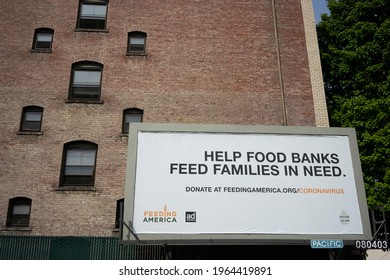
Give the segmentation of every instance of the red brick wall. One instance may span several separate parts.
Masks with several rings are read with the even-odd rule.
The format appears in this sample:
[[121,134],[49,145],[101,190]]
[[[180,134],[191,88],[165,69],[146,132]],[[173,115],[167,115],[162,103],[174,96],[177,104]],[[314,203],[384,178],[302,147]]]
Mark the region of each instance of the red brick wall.
[[[123,197],[127,151],[127,139],[121,136],[123,108],[137,107],[144,110],[144,122],[283,125],[283,116],[276,43],[271,1],[229,0],[195,1],[129,1],[109,1],[107,26],[108,32],[76,32],[78,1],[41,0],[31,1],[12,0],[1,4],[0,22],[2,29],[0,48],[1,113],[0,124],[0,233],[10,233],[4,228],[9,198],[25,195],[33,200],[29,235],[111,235],[115,217],[116,200]],[[300,0],[275,0],[288,125],[315,125],[314,113]],[[95,185],[97,191],[58,191],[63,148],[64,142],[86,140],[99,144]],[[102,83],[102,104],[88,104],[66,103],[72,64],[81,60],[96,61],[104,65]],[[22,108],[29,105],[43,106],[42,135],[18,135]],[[54,28],[53,53],[31,53],[34,30],[40,27]],[[147,32],[147,56],[126,56],[127,34],[130,30]]]

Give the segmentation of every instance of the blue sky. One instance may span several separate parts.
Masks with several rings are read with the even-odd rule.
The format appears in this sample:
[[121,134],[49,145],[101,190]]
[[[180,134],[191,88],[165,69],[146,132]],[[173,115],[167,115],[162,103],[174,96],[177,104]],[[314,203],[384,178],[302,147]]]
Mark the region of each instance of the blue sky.
[[326,5],[327,3],[327,1],[325,0],[312,0],[314,9],[316,23],[318,23],[320,20],[320,15],[323,13],[329,13],[329,11]]

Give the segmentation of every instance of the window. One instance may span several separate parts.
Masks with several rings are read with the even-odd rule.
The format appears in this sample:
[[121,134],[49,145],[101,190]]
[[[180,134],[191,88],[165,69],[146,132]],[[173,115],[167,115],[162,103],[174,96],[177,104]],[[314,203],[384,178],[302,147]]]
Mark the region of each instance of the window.
[[80,0],[78,19],[77,24],[77,28],[82,29],[106,30],[107,11],[107,7],[108,1],[100,0]]
[[133,32],[129,32],[128,35],[128,49],[127,51],[129,55],[134,54],[140,54],[138,55],[146,54],[146,33],[137,31]]
[[24,197],[17,197],[9,200],[9,205],[7,217],[6,226],[11,227],[28,227],[29,225],[30,217],[31,203],[31,199]]
[[29,106],[23,108],[21,121],[20,130],[22,132],[40,132],[41,130],[41,124],[42,120],[43,108],[35,106]]
[[35,30],[33,42],[32,51],[36,51],[51,52],[54,30],[49,28],[39,28]]
[[71,83],[69,93],[69,99],[74,100],[100,100],[101,88],[101,81],[103,65],[99,63],[95,62],[78,62],[73,64],[72,68],[72,72]]
[[123,121],[122,132],[124,133],[128,133],[129,131],[130,123],[138,123],[142,122],[143,112],[143,110],[135,108],[131,108],[129,109],[125,109],[123,112]]
[[115,228],[119,228],[120,226],[120,220],[121,212],[123,213],[124,198],[117,200],[116,209],[116,215],[115,224]]
[[78,141],[74,142],[71,142],[64,145],[63,159],[60,186],[94,186],[94,180],[96,161],[97,149],[97,145],[93,143],[85,141]]

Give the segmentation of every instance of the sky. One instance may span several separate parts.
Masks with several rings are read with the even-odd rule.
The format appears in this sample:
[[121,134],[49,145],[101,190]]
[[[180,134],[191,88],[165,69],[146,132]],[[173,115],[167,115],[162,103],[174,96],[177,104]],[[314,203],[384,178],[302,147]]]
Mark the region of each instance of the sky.
[[314,9],[315,16],[315,20],[317,24],[319,22],[321,18],[320,15],[323,13],[329,13],[329,11],[326,4],[327,4],[327,1],[325,0],[312,0]]

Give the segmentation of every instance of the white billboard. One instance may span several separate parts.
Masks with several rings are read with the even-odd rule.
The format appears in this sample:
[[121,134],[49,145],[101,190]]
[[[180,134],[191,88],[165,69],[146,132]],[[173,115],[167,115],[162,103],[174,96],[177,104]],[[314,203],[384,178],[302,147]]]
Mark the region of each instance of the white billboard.
[[129,139],[129,160],[126,187],[124,222],[130,225],[131,233],[124,231],[123,240],[137,240],[149,242],[206,242],[225,241],[244,242],[260,240],[308,240],[316,238],[361,239],[369,234],[367,209],[353,129],[327,129],[266,127],[145,125],[133,127]]

